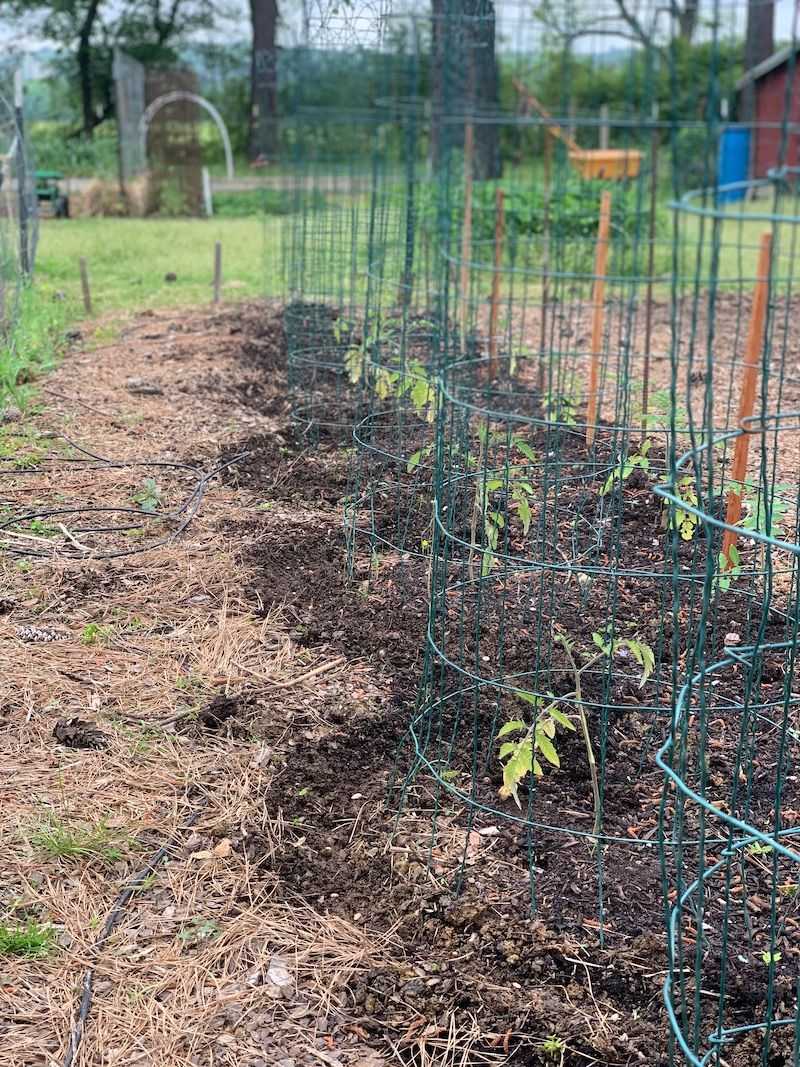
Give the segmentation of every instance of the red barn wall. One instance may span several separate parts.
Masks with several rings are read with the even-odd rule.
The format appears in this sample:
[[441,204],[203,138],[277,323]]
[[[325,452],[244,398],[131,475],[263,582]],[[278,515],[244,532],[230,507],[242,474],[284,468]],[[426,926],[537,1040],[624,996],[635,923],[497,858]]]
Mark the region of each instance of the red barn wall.
[[[785,64],[760,78],[756,85],[756,128],[754,132],[754,142],[753,177],[765,178],[769,169],[778,165],[783,132],[779,127],[771,127],[761,124],[782,122],[787,105],[786,89],[789,66]],[[800,124],[800,68],[796,64],[792,72],[793,85],[788,103],[790,121]],[[782,161],[787,166],[800,166],[800,134],[788,133],[786,153]]]

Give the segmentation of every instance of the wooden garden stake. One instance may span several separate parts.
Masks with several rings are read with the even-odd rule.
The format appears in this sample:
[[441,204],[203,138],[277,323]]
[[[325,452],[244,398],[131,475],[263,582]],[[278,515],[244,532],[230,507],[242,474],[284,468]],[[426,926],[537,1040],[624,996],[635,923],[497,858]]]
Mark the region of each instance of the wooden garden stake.
[[602,193],[595,258],[592,303],[592,318],[591,327],[589,388],[587,409],[586,446],[591,449],[595,437],[598,414],[598,401],[600,366],[600,357],[602,348],[604,321],[604,302],[608,255],[611,206],[611,193],[607,190]]
[[79,264],[84,310],[87,315],[92,315],[92,307],[90,290],[87,261],[84,257],[80,257]]
[[[761,236],[757,273],[743,365],[738,418],[739,426],[746,430],[746,422],[753,414],[760,361],[762,350],[768,298],[771,248],[771,233],[766,233]],[[726,524],[735,525],[741,517],[742,503],[741,487],[746,477],[750,435],[746,431],[736,438],[730,478],[738,488],[731,489],[727,497]],[[738,536],[734,531],[725,530],[722,543],[723,569],[732,568],[731,550],[737,544]]]
[[498,187],[496,193],[495,243],[494,254],[494,270],[492,283],[489,334],[489,361],[488,372],[489,380],[494,380],[497,375],[497,338],[500,296],[500,284],[505,226],[504,211],[504,191]]
[[468,311],[470,268],[472,237],[473,169],[474,141],[474,128],[472,123],[467,123],[465,128],[464,147],[464,211],[462,235],[460,287],[462,302],[462,341],[465,345],[468,321]]
[[213,216],[213,199],[210,176],[208,168],[204,166],[201,171],[202,183],[202,190],[205,215],[209,218]]
[[215,242],[214,259],[213,299],[214,304],[219,303],[220,299],[222,268],[222,251],[221,242]]

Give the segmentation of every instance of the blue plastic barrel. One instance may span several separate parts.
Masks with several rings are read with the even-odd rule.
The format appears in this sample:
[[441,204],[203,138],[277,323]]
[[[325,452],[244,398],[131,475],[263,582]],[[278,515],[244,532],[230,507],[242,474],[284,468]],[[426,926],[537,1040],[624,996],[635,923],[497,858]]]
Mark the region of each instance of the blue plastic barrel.
[[[748,179],[748,175],[751,133],[749,129],[741,128],[727,128],[722,132],[718,162],[717,179],[718,186],[727,186],[737,183],[745,183]],[[725,202],[744,199],[746,189],[742,188],[727,189],[719,193],[718,201]]]

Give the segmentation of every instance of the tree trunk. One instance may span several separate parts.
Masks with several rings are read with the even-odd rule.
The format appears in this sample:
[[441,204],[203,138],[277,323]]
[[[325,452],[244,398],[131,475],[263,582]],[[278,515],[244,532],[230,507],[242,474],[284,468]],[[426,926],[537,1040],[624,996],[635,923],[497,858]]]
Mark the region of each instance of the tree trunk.
[[[748,0],[748,11],[744,55],[745,71],[749,71],[774,53],[774,3],[763,0]],[[755,117],[755,83],[751,80],[744,86],[742,94],[740,120],[747,122],[753,121]]]
[[250,0],[252,35],[251,80],[251,105],[249,147],[251,160],[273,161],[277,155],[278,143],[277,110],[277,55],[276,36],[278,17],[277,0]]
[[445,0],[431,0],[431,41],[430,60],[431,106],[429,144],[430,165],[436,169],[442,157],[443,151],[442,138],[443,134],[442,119],[445,98],[444,87],[444,42],[446,38],[445,15]]
[[678,16],[679,34],[681,39],[688,43],[692,42],[697,25],[699,10],[699,0],[685,0],[683,8],[679,9]]
[[501,165],[499,148],[498,125],[491,120],[499,109],[499,80],[495,44],[495,9],[492,0],[465,0],[465,11],[469,17],[469,42],[467,94],[470,108],[477,120],[474,129],[474,141],[473,174],[478,181],[501,177]]
[[91,37],[101,0],[92,0],[89,4],[80,30],[77,51],[77,60],[80,90],[83,136],[91,138],[93,130],[96,124],[93,103],[93,82]]
[[462,116],[473,121],[474,148],[473,175],[478,180],[500,177],[501,169],[496,123],[484,121],[499,107],[499,81],[495,47],[495,10],[492,0],[431,0],[432,23],[431,46],[431,88],[432,108],[430,138],[431,163],[435,168],[445,156],[448,148],[462,149],[464,141],[464,123],[451,121],[455,117]]

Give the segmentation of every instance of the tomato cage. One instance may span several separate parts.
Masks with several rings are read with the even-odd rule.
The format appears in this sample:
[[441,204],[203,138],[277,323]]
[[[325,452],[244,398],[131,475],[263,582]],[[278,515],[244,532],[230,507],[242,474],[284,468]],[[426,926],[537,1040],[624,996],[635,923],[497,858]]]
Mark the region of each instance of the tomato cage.
[[[514,179],[508,186],[508,200],[529,198],[527,223],[496,229],[495,197],[479,202],[478,190],[493,192],[494,182],[472,182],[475,197],[468,212],[462,197],[476,161],[454,152],[465,180],[431,182],[411,152],[407,157],[407,182],[395,190],[394,209],[401,237],[394,243],[377,243],[370,264],[371,343],[356,367],[364,412],[354,431],[354,467],[347,518],[352,550],[359,539],[376,553],[396,551],[408,555],[428,555],[432,529],[431,496],[435,459],[435,377],[446,366],[468,354],[474,361],[462,365],[504,380],[519,379],[524,389],[535,381],[551,417],[575,421],[586,400],[578,395],[578,379],[566,352],[594,328],[596,367],[594,405],[617,407],[621,400],[611,363],[598,357],[608,348],[627,354],[633,344],[647,347],[653,323],[636,327],[636,303],[629,294],[656,280],[654,255],[663,274],[671,257],[667,243],[648,240],[649,208],[636,209],[633,187],[627,201],[618,187],[616,202],[601,183],[582,183],[580,202],[569,225],[562,224],[557,206],[543,234],[537,208],[541,191],[537,183]],[[520,118],[485,112],[467,117],[474,143],[484,142],[481,127],[515,130]],[[647,422],[649,406],[663,405],[664,397],[650,399],[645,385],[640,396],[630,398],[631,415]],[[603,287],[614,291],[609,305],[595,282],[595,260],[603,253]],[[404,119],[416,129],[422,121],[414,101],[405,100]],[[442,129],[466,123],[463,114],[439,118]],[[561,167],[556,167],[551,190],[554,204],[559,204]],[[391,210],[378,215],[391,220]]]
[[[741,1055],[745,1062],[794,1062],[797,1057],[798,1012],[795,953],[800,852],[797,822],[800,797],[796,772],[800,741],[796,667],[798,644],[798,571],[800,506],[797,487],[776,485],[769,453],[797,449],[800,411],[751,416],[729,440],[759,454],[744,483],[737,481],[724,512],[701,505],[692,511],[721,548],[708,558],[706,593],[696,625],[695,645],[687,658],[687,678],[678,693],[670,728],[656,758],[666,775],[659,820],[664,899],[667,905],[669,970],[663,989],[675,1054],[696,1065],[721,1064]],[[762,595],[749,603],[750,636],[743,642],[737,630],[728,631],[721,648],[706,640],[706,630],[739,579],[740,560],[750,553],[762,557]],[[684,470],[707,485],[722,474],[710,470],[716,458],[690,452],[678,462],[673,480],[658,490],[673,508],[684,506],[678,489]],[[736,514],[738,496],[746,492],[763,512],[758,524],[728,521]]]
[[[604,897],[602,873],[612,866],[611,884],[620,887],[623,865],[634,865],[644,885],[659,884],[655,841],[660,775],[649,757],[668,720],[683,647],[682,636],[673,630],[670,612],[676,568],[690,601],[699,598],[706,575],[698,541],[684,542],[677,523],[653,495],[652,483],[666,477],[671,431],[667,428],[632,426],[616,421],[610,404],[602,421],[592,425],[551,412],[536,384],[501,374],[489,380],[485,358],[457,363],[442,373],[435,475],[427,662],[421,697],[410,728],[412,769],[404,785],[406,793],[429,789],[443,818],[463,821],[467,835],[503,826],[520,841],[525,855],[531,902],[538,907],[553,904],[555,867],[549,866],[555,832],[572,842],[574,850],[559,849],[559,867],[568,866],[575,889],[558,903],[564,919],[596,910],[604,927],[621,908],[652,907],[652,901]],[[553,362],[586,362],[587,352],[551,353]],[[467,857],[460,876],[470,876]]]
[[[397,125],[390,101],[406,90],[410,76],[405,55],[380,50],[372,39],[381,19],[356,19],[346,32],[348,41],[354,33],[356,47],[343,49],[330,37],[337,19],[323,29],[320,46],[300,55],[292,74],[292,105],[284,126],[286,182],[291,204],[283,225],[281,257],[286,303],[285,326],[293,417],[300,432],[347,441],[358,413],[357,362],[366,357],[379,311],[374,304],[372,279],[390,241],[396,243],[403,216],[396,190],[406,179],[400,166],[406,135]],[[349,90],[357,85],[362,96],[356,100]]]
[[376,337],[355,370],[361,390],[362,415],[354,426],[350,487],[345,510],[345,523],[352,567],[361,548],[373,556],[398,553],[427,559],[430,550],[432,477],[434,464],[435,424],[438,401],[437,379],[438,327],[433,318],[406,308],[383,317]]
[[[376,181],[373,191],[375,234],[367,275],[368,291],[362,348],[351,353],[350,379],[360,392],[360,415],[353,428],[353,450],[345,519],[351,572],[372,565],[377,552],[427,556],[426,528],[430,525],[430,462],[436,406],[436,374],[440,356],[439,337],[440,289],[435,245],[416,223],[423,164],[421,137],[422,102],[412,94],[413,79],[406,97],[385,103],[402,131],[402,157],[387,166],[385,179]],[[363,548],[373,559],[356,561]]]
[[342,440],[349,436],[357,411],[348,362],[349,353],[363,344],[364,307],[366,288],[363,279],[366,266],[370,226],[368,206],[363,203],[363,193],[359,193],[351,203],[324,209],[311,209],[307,215],[298,212],[287,226],[285,256],[292,267],[289,297],[284,310],[284,328],[287,344],[288,378],[293,420],[300,433],[314,437],[322,436]]
[[[759,205],[747,197],[738,219],[720,193],[688,194],[670,212],[651,169],[640,167],[629,215],[614,215],[616,188],[594,187],[594,223],[581,237],[563,230],[509,236],[505,191],[497,183],[480,224],[466,164],[463,181],[449,181],[457,221],[440,243],[445,285],[433,474],[429,615],[425,675],[409,733],[409,771],[398,791],[401,805],[433,811],[430,852],[436,873],[444,871],[439,844],[444,827],[460,828],[460,860],[447,868],[459,887],[477,883],[474,835],[502,835],[518,846],[521,862],[509,869],[509,894],[524,880],[532,906],[574,923],[594,910],[601,930],[625,928],[657,909],[661,874],[657,847],[662,776],[653,756],[671,721],[685,674],[700,642],[706,656],[722,656],[733,641],[747,647],[757,638],[766,590],[775,575],[762,554],[744,543],[729,553],[730,567],[709,587],[709,564],[723,552],[723,537],[698,519],[697,507],[724,514],[732,478],[738,483],[741,528],[756,529],[764,522],[763,497],[735,467],[730,433],[738,433],[742,380],[760,270]],[[677,456],[713,439],[726,480],[708,488],[681,469],[672,500],[655,490],[673,480]],[[666,168],[674,194],[682,193],[689,151],[679,121],[667,133]],[[772,251],[773,278],[787,297],[793,289],[794,247],[787,235]],[[771,379],[784,397],[790,377],[785,339]],[[712,123],[702,155],[706,173],[715,160],[719,129]],[[789,213],[795,187],[786,181],[777,192]],[[647,115],[641,119],[643,143],[658,130]],[[709,203],[721,214],[717,222],[702,215]],[[772,493],[782,500],[792,492],[777,482]],[[782,561],[782,579],[791,580],[792,564]],[[690,836],[672,848],[696,847]]]
[[[689,194],[675,205],[678,230],[693,247],[693,258],[676,277],[676,293],[690,320],[708,325],[701,332],[684,325],[682,372],[673,368],[673,390],[688,381],[696,394],[686,406],[689,445],[672,458],[669,479],[655,489],[673,514],[688,514],[704,532],[706,577],[702,597],[688,608],[676,584],[672,609],[673,626],[692,630],[670,724],[656,758],[666,777],[658,818],[663,894],[667,911],[669,967],[663,989],[674,1061],[693,1064],[798,1062],[800,1025],[796,980],[797,883],[799,874],[797,761],[800,756],[797,684],[798,612],[800,389],[795,331],[800,215],[796,185],[780,169],[768,180],[752,184],[739,204],[725,203],[716,190]],[[728,603],[749,570],[749,589],[739,611],[731,613]],[[713,415],[728,422],[727,432],[703,433],[701,424]],[[713,264],[714,285],[697,283],[705,264]],[[727,615],[730,621],[723,635],[717,620]],[[715,626],[722,641],[708,637]]]

